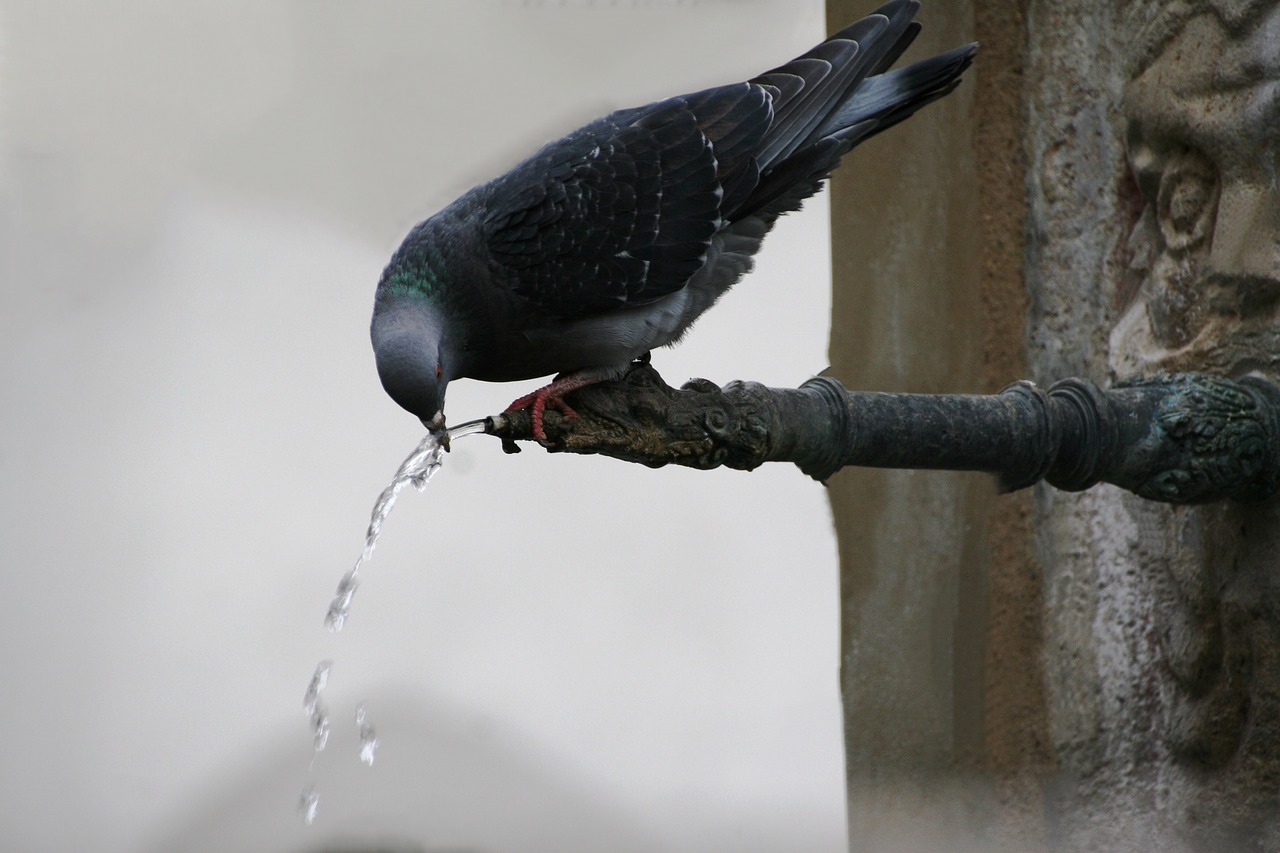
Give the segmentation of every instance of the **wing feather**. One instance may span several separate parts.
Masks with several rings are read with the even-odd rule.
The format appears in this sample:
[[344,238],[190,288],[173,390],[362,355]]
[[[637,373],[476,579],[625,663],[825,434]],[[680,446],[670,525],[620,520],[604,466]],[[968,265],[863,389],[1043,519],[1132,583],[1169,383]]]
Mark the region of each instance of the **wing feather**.
[[729,227],[754,216],[767,228],[782,213],[799,207],[854,144],[905,118],[921,106],[949,92],[973,57],[973,45],[896,71],[886,71],[916,37],[918,0],[890,0],[869,16],[845,28],[801,56],[750,81],[710,89],[610,114],[547,146],[507,174],[479,190],[484,204],[483,233],[495,282],[530,305],[561,320],[581,319],[619,307],[649,304],[686,287],[712,255],[712,242]]

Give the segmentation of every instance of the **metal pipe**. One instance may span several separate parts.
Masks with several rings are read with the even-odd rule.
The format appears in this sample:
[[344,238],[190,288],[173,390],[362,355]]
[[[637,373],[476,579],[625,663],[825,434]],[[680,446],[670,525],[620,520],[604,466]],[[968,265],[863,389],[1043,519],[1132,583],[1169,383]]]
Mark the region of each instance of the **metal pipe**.
[[[994,395],[944,395],[853,392],[831,377],[815,377],[796,389],[775,389],[751,382],[734,382],[721,388],[705,380],[693,380],[677,391],[666,384],[648,364],[639,364],[623,379],[579,389],[565,399],[580,416],[571,418],[548,412],[546,448],[554,452],[598,453],[653,466],[677,464],[701,468],[725,466],[749,470],[767,461],[790,461],[822,482],[844,466],[984,471],[996,475],[1006,490],[1022,489],[1042,480],[1064,490],[1083,490],[1101,482],[1113,483],[1149,499],[1173,503],[1198,503],[1226,498],[1262,499],[1280,490],[1280,388],[1256,376],[1237,379],[1188,373],[1122,382],[1106,390],[1087,380],[1071,377],[1045,390],[1021,381]],[[527,411],[487,418],[485,431],[501,437],[507,450],[532,437]]]

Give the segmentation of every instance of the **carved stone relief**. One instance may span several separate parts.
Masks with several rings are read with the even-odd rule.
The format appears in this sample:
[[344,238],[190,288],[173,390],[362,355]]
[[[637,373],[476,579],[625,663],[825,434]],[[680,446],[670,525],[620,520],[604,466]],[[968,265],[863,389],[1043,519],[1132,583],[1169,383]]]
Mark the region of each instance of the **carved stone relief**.
[[1280,164],[1280,4],[1266,0],[1202,0],[1198,2],[1134,2],[1126,10],[1127,31],[1133,34],[1124,99],[1129,163],[1140,195],[1133,207],[1138,213],[1126,247],[1131,259],[1128,278],[1118,294],[1126,310],[1112,338],[1112,364],[1119,375],[1158,370],[1204,370],[1235,374],[1280,366]]
[[[1280,0],[1031,0],[1028,107],[1031,221],[1027,273],[1030,302],[1028,360],[1040,382],[1076,373],[1111,382],[1180,371],[1280,378]],[[1051,849],[1207,851],[1280,848],[1280,505],[1231,502],[1173,509],[1099,487],[1077,496],[1038,491],[1035,532],[1045,576],[1045,669],[1053,745],[1062,770],[1049,788]]]
[[[1130,234],[1120,250],[1128,254],[1128,269],[1115,291],[1120,318],[1111,335],[1110,365],[1118,377],[1193,369],[1236,376],[1259,370],[1274,379],[1280,367],[1280,4],[1271,0],[1201,0],[1197,2],[1133,2],[1126,7],[1123,31],[1130,37],[1123,102],[1127,157],[1133,179]],[[1128,501],[1127,507],[1140,526],[1136,564],[1153,575],[1155,633],[1165,673],[1158,739],[1178,769],[1164,781],[1162,801],[1192,849],[1215,849],[1224,844],[1268,845],[1277,841],[1276,804],[1280,794],[1280,696],[1274,686],[1280,676],[1279,588],[1272,579],[1277,569],[1261,556],[1275,553],[1276,512],[1269,507],[1221,504],[1200,508],[1159,508]]]

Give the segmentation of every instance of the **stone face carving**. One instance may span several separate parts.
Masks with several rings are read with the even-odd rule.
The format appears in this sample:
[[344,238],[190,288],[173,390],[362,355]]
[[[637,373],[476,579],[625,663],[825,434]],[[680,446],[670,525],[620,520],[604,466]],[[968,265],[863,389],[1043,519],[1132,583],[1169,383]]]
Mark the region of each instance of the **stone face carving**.
[[[1126,6],[1123,30],[1129,37],[1123,105],[1126,148],[1132,178],[1127,277],[1116,288],[1120,318],[1111,337],[1110,365],[1118,376],[1169,370],[1201,370],[1237,376],[1253,371],[1280,374],[1280,4],[1272,0],[1149,1]],[[1167,780],[1165,800],[1191,849],[1217,849],[1216,844],[1275,844],[1278,831],[1274,804],[1280,793],[1280,697],[1276,692],[1280,598],[1263,555],[1274,554],[1276,513],[1272,507],[1223,504],[1200,508],[1140,507],[1128,504],[1143,531],[1135,558],[1152,576],[1154,631],[1166,669],[1161,732],[1156,735],[1182,774]]]
[[1127,9],[1130,77],[1124,92],[1128,156],[1138,195],[1133,209],[1138,213],[1128,243],[1130,278],[1119,290],[1128,310],[1113,336],[1113,364],[1121,374],[1153,370],[1213,370],[1232,374],[1280,367],[1280,325],[1276,322],[1280,294],[1280,64],[1280,4],[1266,0],[1202,0],[1198,2],[1136,2]]
[[[1027,272],[1030,306],[1028,358],[1037,377],[1110,374],[1110,380],[1183,372],[1213,373],[1237,379],[1256,372],[1273,381],[1280,375],[1280,1],[1269,0],[1031,0],[1028,78],[1031,225]],[[1280,848],[1280,573],[1280,505],[1276,501],[1169,507],[1101,488],[1071,496],[1039,490],[1035,525],[1045,576],[1045,668],[1053,744],[1066,781],[1049,793],[1054,849],[1211,851]],[[1186,433],[1178,418],[1162,419],[1160,428],[1197,446],[1215,435]],[[1238,427],[1230,394],[1221,397],[1224,426]],[[1181,475],[1156,481],[1154,486],[1181,488]],[[1222,458],[1227,470],[1250,459]]]

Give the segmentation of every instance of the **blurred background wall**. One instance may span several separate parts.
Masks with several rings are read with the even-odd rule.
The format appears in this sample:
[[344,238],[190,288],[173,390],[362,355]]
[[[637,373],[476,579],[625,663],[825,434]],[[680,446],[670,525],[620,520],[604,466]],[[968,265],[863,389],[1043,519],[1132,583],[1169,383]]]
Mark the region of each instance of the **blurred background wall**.
[[[829,483],[842,557],[842,665],[851,848],[877,850],[1030,850],[1043,841],[1041,781],[1052,768],[1041,665],[1042,645],[1040,568],[1032,553],[1029,492],[999,496],[988,476],[963,472],[845,469]],[[920,16],[927,25],[907,58],[924,57],[976,39],[982,48],[960,87],[944,101],[912,117],[905,134],[879,136],[860,149],[862,169],[835,174],[832,183],[834,297],[831,357],[834,374],[853,389],[938,393],[993,393],[1026,373],[1026,332],[1023,66],[1027,40],[1024,4],[975,1],[927,5]],[[854,18],[862,9],[856,0],[828,2],[829,29]]]
[[[374,282],[411,224],[550,139],[607,110],[753,75],[806,49],[824,34],[823,5],[816,0],[601,2],[150,2],[146,0],[9,0],[0,4],[0,563],[4,615],[0,622],[0,848],[33,851],[307,850],[378,843],[390,849],[837,851],[845,846],[836,552],[825,491],[793,469],[729,472],[651,471],[602,459],[505,456],[485,437],[462,441],[425,494],[407,493],[388,523],[344,633],[330,637],[320,623],[336,582],[357,555],[372,501],[422,431],[380,391],[366,335]],[[779,224],[755,274],[656,364],[669,380],[746,378],[792,386],[826,366],[829,250],[825,198]],[[336,661],[328,690],[335,735],[313,768],[302,694],[319,658]],[[460,383],[450,391],[452,420],[493,413],[529,387]],[[382,741],[375,766],[359,765],[351,716],[363,701]],[[304,828],[295,810],[300,791],[313,782],[321,798],[315,826]]]

